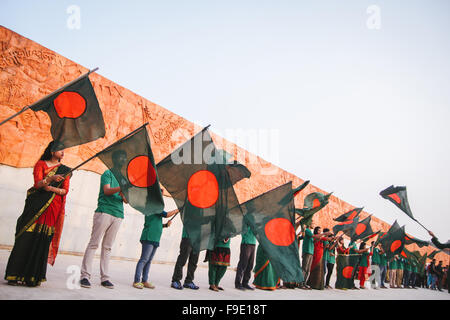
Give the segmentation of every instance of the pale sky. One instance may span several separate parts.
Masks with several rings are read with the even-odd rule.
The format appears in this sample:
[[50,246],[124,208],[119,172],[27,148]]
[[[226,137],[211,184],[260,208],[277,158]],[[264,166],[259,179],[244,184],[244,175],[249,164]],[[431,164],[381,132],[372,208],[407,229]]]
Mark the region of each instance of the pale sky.
[[200,125],[211,124],[211,130],[223,136],[228,129],[278,133],[278,144],[268,151],[236,141],[242,146],[305,180],[357,207],[364,206],[365,210],[391,224],[395,219],[416,237],[429,240],[428,234],[392,204],[379,196],[379,192],[390,185],[406,185],[413,215],[443,241],[450,239],[450,176],[449,172],[450,102],[450,1],[397,1],[355,0],[343,1],[220,1],[216,0],[166,1],[20,1],[0,0],[0,24],[88,68],[100,67],[98,73],[144,97]]

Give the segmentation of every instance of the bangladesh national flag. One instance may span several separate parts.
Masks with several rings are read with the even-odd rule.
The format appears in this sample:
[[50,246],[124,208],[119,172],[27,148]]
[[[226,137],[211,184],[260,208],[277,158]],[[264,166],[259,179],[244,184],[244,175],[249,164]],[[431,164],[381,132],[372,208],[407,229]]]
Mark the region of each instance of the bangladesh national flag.
[[334,221],[341,222],[343,222],[348,220],[352,220],[359,216],[359,215],[363,209],[363,207],[361,208],[355,208],[345,213],[334,219]]
[[396,220],[389,230],[379,240],[386,254],[388,260],[392,258],[392,257],[401,253],[404,247],[405,243],[405,233],[404,226],[400,227]]
[[236,162],[230,162],[222,151],[216,149],[207,127],[186,142],[157,164],[157,170],[161,183],[171,195],[180,211],[184,229],[190,239],[195,250],[199,251],[207,249],[213,250],[217,241],[242,232],[242,226],[243,216],[233,185],[242,179],[250,177],[250,172],[246,167]]
[[405,244],[407,245],[411,244],[415,244],[419,246],[420,247],[422,247],[430,245],[429,241],[421,240],[416,238],[409,235],[405,235]]
[[295,227],[294,205],[292,183],[289,182],[248,201],[241,205],[244,215],[245,222],[249,225],[270,261],[277,275],[285,282],[303,282],[303,276],[300,265],[300,261],[298,249],[298,244],[296,240]]
[[384,198],[390,201],[394,204],[411,218],[415,220],[411,211],[410,208],[408,201],[406,188],[405,186],[401,186],[395,187],[393,185],[380,192],[380,195]]
[[333,232],[335,235],[339,232],[343,232],[346,235],[350,237],[354,234],[354,230],[355,230],[359,222],[359,217],[357,217],[352,220],[347,220],[339,223],[333,226]]
[[360,259],[360,255],[337,255],[336,261],[337,269],[336,281],[335,288],[340,289],[350,289],[354,287],[354,276],[356,272],[357,265]]
[[29,107],[34,111],[45,111],[49,115],[51,122],[51,134],[56,143],[55,151],[83,144],[105,136],[105,126],[103,116],[94,90],[88,76],[87,75],[79,80],[60,91]]
[[311,224],[313,216],[316,213],[326,206],[329,202],[329,198],[332,193],[325,195],[319,192],[314,192],[307,195],[304,200],[304,207],[301,209],[295,209],[295,212],[301,216],[300,224],[307,226]]
[[362,242],[366,242],[371,239],[375,238],[376,236],[380,234],[381,230],[378,231],[373,233],[367,236],[362,239]]
[[111,171],[119,183],[122,191],[130,206],[139,211],[145,215],[158,214],[164,211],[164,203],[158,176],[155,168],[155,164],[149,138],[144,125],[130,134],[99,153],[98,156],[101,160]]
[[351,242],[354,242],[360,239],[363,239],[374,234],[370,224],[371,219],[371,215],[365,219],[357,223],[352,235],[351,236]]

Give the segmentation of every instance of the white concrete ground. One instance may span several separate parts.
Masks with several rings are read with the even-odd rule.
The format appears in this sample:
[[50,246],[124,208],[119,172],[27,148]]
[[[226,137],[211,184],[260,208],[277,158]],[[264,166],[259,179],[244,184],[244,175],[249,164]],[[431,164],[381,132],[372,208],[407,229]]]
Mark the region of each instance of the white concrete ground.
[[[315,290],[306,291],[297,289],[282,289],[274,291],[265,291],[259,290],[242,292],[234,288],[235,271],[231,269],[228,270],[221,282],[224,291],[214,292],[208,289],[208,270],[204,267],[197,268],[195,283],[201,287],[196,291],[190,289],[176,290],[170,287],[170,282],[173,270],[173,264],[153,263],[150,270],[150,281],[155,284],[156,289],[136,289],[131,286],[136,265],[136,261],[112,260],[110,266],[111,280],[115,285],[114,289],[107,289],[100,286],[99,273],[99,258],[94,259],[94,275],[91,289],[77,288],[76,276],[83,257],[65,254],[59,254],[54,267],[48,266],[47,279],[40,287],[34,288],[7,285],[5,280],[0,280],[0,300],[25,300],[29,299],[44,300],[94,300],[98,299],[107,300],[327,300],[347,299],[356,300],[450,300],[450,294],[446,291],[442,292],[425,289],[385,289],[349,290],[345,291],[336,289],[319,291]],[[3,279],[9,254],[9,250],[2,249],[0,253],[0,273]],[[330,282],[334,284],[335,278]]]

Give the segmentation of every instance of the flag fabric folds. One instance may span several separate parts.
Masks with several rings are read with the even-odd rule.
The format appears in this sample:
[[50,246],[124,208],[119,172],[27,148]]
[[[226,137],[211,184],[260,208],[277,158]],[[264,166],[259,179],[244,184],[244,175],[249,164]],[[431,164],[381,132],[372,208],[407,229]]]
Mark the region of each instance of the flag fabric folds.
[[217,150],[206,126],[205,128],[166,157],[157,164],[157,170],[161,183],[173,198],[181,214],[184,230],[190,239],[195,251],[199,251],[207,249],[213,250],[217,241],[233,236],[242,232],[243,217],[241,208],[234,190],[233,185],[242,179],[250,177],[250,171],[244,166],[236,162],[230,162],[225,153]]
[[395,187],[393,185],[380,192],[380,195],[384,198],[390,201],[411,218],[415,220],[412,213],[410,209],[409,203],[408,201],[406,188],[405,186],[401,186]]
[[346,235],[350,237],[353,235],[355,229],[359,222],[359,217],[357,217],[352,220],[347,220],[339,223],[333,226],[333,232],[335,235],[339,232],[343,232]]
[[355,208],[343,214],[338,217],[333,219],[335,221],[339,222],[343,222],[347,220],[352,220],[359,216],[359,215],[363,209],[363,207],[361,208]]
[[94,90],[88,76],[87,75],[79,80],[65,88],[62,92],[58,92],[29,107],[34,111],[44,111],[49,115],[51,122],[51,134],[56,143],[55,151],[83,144],[105,136],[105,126],[103,116]]
[[103,163],[110,169],[119,183],[123,194],[130,206],[146,215],[162,213],[164,209],[164,203],[158,176],[148,135],[144,125],[127,136],[119,140],[99,153],[98,156]]
[[365,219],[357,223],[354,229],[352,230],[351,241],[354,242],[360,239],[363,239],[370,236],[374,233],[372,229],[370,223],[371,219],[371,215]]
[[405,244],[407,245],[411,244],[415,244],[419,246],[420,247],[424,247],[430,245],[430,243],[429,241],[421,240],[406,234],[405,237]]
[[336,259],[337,271],[335,289],[350,289],[354,287],[354,278],[356,271],[357,265],[361,256],[361,255],[357,254],[345,255],[339,254]]
[[268,258],[275,271],[276,275],[281,278],[284,282],[303,282],[303,276],[300,265],[300,261],[298,249],[298,244],[296,240],[293,192],[291,182],[290,182],[265,193],[242,204],[241,205],[244,215],[245,222],[249,225],[251,229]]
[[405,243],[405,233],[404,226],[400,227],[396,220],[389,230],[385,234],[380,237],[379,242],[382,246],[386,254],[387,259],[390,259],[396,255],[399,255],[403,251]]
[[311,224],[313,216],[316,213],[326,206],[329,202],[329,198],[332,193],[325,195],[319,192],[314,192],[307,195],[304,200],[304,207],[301,209],[295,208],[295,212],[301,216],[300,224],[307,226]]

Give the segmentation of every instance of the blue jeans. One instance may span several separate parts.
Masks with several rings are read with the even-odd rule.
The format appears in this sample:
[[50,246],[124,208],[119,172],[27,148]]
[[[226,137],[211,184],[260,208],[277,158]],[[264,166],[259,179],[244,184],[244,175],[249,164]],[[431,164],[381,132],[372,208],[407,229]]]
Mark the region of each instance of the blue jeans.
[[142,244],[142,251],[141,256],[137,264],[135,273],[134,280],[135,283],[142,282],[146,282],[148,279],[148,275],[151,263],[157,249],[157,247],[152,244],[148,242],[143,241]]

